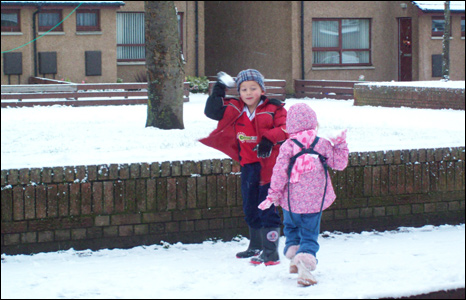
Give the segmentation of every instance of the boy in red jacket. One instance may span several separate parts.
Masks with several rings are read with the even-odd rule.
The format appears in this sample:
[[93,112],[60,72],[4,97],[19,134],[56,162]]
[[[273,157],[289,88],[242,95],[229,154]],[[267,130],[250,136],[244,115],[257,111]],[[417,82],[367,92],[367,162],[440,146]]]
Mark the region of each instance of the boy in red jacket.
[[[241,167],[241,188],[245,220],[249,227],[250,243],[247,250],[236,254],[237,258],[248,258],[252,256],[251,263],[256,264],[274,265],[279,263],[278,244],[281,221],[277,209],[274,205],[263,211],[258,209],[258,205],[266,198],[270,184],[272,173],[279,151],[280,144],[288,138],[285,126],[287,113],[282,102],[278,100],[265,98],[265,91],[264,78],[259,71],[252,69],[240,71],[235,79],[240,98],[225,98],[225,92],[226,86],[233,87],[234,83],[230,76],[222,72],[218,73],[218,80],[206,102],[205,111],[206,117],[219,121],[217,128],[206,138],[199,140],[204,144],[221,151],[240,163]],[[261,256],[253,257],[259,255],[262,250]]]

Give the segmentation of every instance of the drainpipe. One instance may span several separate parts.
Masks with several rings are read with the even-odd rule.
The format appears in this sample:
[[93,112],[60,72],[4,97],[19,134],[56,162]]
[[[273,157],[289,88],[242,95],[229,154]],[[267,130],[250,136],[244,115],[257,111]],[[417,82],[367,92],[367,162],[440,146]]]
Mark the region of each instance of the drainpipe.
[[198,1],[195,1],[195,76],[198,77],[199,75],[199,52],[198,54],[199,50],[198,31]]
[[33,47],[34,65],[34,76],[36,77],[38,76],[37,63],[37,50],[36,31],[36,15],[40,12],[41,8],[41,6],[39,3],[37,11],[34,12],[32,16],[32,21],[33,39]]
[[303,81],[305,78],[305,68],[304,61],[305,63],[304,52],[305,52],[304,49],[304,1],[301,1],[301,76]]

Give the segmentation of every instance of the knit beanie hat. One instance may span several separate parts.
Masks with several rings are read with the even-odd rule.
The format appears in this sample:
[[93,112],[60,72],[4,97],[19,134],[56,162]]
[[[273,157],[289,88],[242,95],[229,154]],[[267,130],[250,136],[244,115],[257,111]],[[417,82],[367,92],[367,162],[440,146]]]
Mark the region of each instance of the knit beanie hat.
[[258,71],[254,69],[248,69],[240,72],[235,79],[238,91],[239,93],[241,83],[245,81],[254,81],[258,83],[263,91],[265,92],[264,76]]

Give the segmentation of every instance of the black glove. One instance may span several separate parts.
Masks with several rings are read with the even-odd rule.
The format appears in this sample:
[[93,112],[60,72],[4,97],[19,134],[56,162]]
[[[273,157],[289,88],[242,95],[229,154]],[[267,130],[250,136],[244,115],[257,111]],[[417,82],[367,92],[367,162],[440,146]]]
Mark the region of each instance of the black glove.
[[212,90],[211,96],[218,97],[225,97],[225,95],[226,85],[223,83],[219,81],[217,81],[214,86]]
[[255,150],[257,150],[257,157],[260,158],[266,158],[270,156],[272,151],[273,145],[273,143],[269,140],[267,138],[263,137],[261,141],[254,149]]

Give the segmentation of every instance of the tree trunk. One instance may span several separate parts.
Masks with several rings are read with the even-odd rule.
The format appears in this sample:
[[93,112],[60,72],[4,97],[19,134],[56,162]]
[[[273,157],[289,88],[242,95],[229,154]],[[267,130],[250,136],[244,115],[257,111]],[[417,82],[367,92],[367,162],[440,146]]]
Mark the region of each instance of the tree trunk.
[[445,20],[444,24],[445,24],[443,39],[442,64],[442,76],[443,80],[447,81],[450,79],[449,64],[449,56],[450,32],[450,1],[445,1],[445,5],[444,16]]
[[173,1],[145,1],[145,34],[146,62],[148,86],[148,106],[146,127],[152,126],[162,129],[184,129],[183,120],[183,94],[184,72],[180,46],[177,15],[175,6]]

